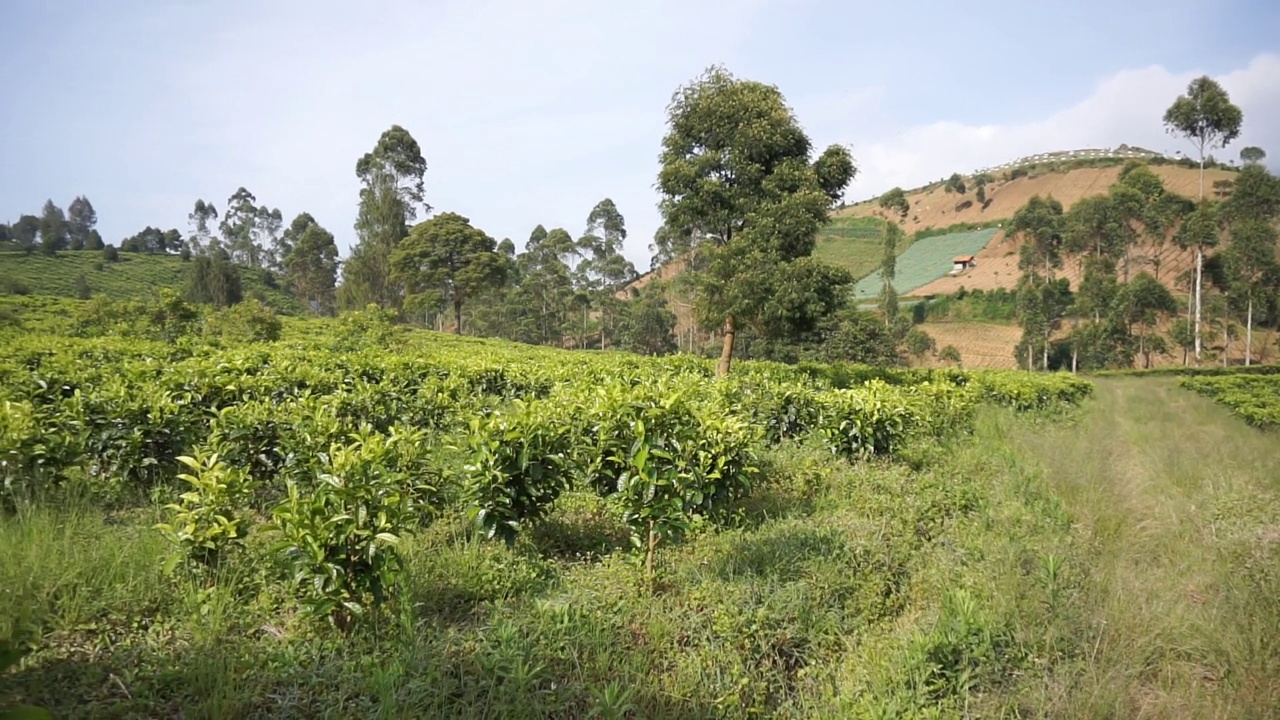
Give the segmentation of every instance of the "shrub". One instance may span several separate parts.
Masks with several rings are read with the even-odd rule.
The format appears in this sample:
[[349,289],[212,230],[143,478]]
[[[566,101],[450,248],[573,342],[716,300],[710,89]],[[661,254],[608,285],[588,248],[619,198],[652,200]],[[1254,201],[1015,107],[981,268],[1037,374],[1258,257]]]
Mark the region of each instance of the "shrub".
[[104,261],[110,263],[118,262],[119,258],[118,250],[114,245],[108,244],[102,249],[102,256]]
[[210,454],[197,450],[194,456],[181,456],[176,459],[191,470],[177,476],[192,487],[181,495],[178,502],[165,506],[170,513],[170,522],[157,524],[155,528],[181,549],[186,558],[201,567],[212,568],[217,566],[229,550],[242,544],[249,530],[251,519],[248,513],[242,510],[252,492],[252,484],[246,472],[222,461],[216,452]]
[[84,300],[88,300],[92,295],[92,290],[86,277],[83,273],[79,273],[76,278],[75,283],[75,295],[77,299]]
[[403,535],[421,520],[424,508],[437,504],[438,487],[427,483],[422,461],[425,436],[421,430],[393,430],[390,435],[379,435],[366,426],[357,433],[352,444],[333,444],[319,457],[315,484],[305,488],[293,479],[287,481],[287,498],[273,510],[273,527],[281,534],[280,550],[292,568],[292,580],[305,614],[326,618],[344,633],[352,629],[357,620],[384,603],[402,571],[402,561],[396,549]]
[[957,348],[953,345],[948,344],[939,351],[938,356],[940,360],[958,365],[962,362],[961,357]]
[[282,328],[281,321],[274,311],[268,306],[255,299],[250,299],[224,309],[212,313],[205,319],[204,334],[209,337],[217,337],[229,342],[238,343],[265,342],[279,340]]
[[29,285],[23,279],[6,276],[0,276],[0,294],[19,295],[23,296],[30,295],[32,291]]

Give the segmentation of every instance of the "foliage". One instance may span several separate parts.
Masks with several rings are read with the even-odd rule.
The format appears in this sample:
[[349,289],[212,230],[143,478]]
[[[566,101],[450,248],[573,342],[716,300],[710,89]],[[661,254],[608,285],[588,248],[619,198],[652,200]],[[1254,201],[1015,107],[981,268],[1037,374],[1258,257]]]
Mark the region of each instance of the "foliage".
[[910,210],[910,205],[903,190],[899,187],[895,187],[885,193],[878,198],[878,204],[882,209],[896,211],[900,220],[906,217]]
[[455,213],[443,213],[417,225],[392,253],[390,258],[392,277],[411,294],[429,292],[436,294],[454,309],[456,335],[462,333],[462,308],[468,298],[504,282],[507,267],[502,258],[495,250],[496,242],[482,231],[471,226],[469,219]]
[[847,150],[832,145],[812,164],[809,159],[812,146],[776,87],[736,78],[721,67],[711,67],[700,78],[677,91],[668,110],[669,131],[664,138],[658,186],[663,198],[661,205],[665,225],[692,240],[698,257],[694,269],[699,282],[699,310],[706,316],[724,319],[724,347],[718,373],[729,372],[737,319],[749,322],[758,318],[762,297],[752,280],[768,268],[776,268],[812,254],[816,232],[828,221],[828,211],[856,172]]
[[254,299],[250,299],[230,307],[209,314],[204,323],[204,335],[219,338],[225,342],[238,343],[267,342],[279,339],[282,328],[281,320],[271,308]]
[[272,511],[272,524],[282,537],[278,547],[293,568],[293,584],[306,614],[329,619],[343,632],[351,629],[355,621],[385,601],[404,567],[396,549],[404,534],[423,519],[423,511],[435,505],[437,489],[423,473],[423,431],[393,428],[388,435],[377,434],[366,425],[353,435],[349,444],[333,444],[316,458],[316,479],[305,488],[292,479],[287,480],[287,498]]
[[623,350],[644,355],[662,355],[674,352],[677,348],[674,333],[677,319],[664,296],[660,291],[650,288],[646,288],[628,302],[621,320],[620,335],[620,344]]
[[1260,164],[1267,156],[1265,150],[1256,146],[1246,146],[1240,150],[1239,156],[1242,162],[1247,165]]
[[1201,375],[1184,377],[1180,382],[1182,386],[1220,402],[1251,425],[1264,428],[1280,426],[1280,376],[1272,373],[1262,374],[1232,374]]
[[164,536],[180,548],[188,559],[205,568],[217,567],[231,549],[242,545],[251,528],[252,518],[244,509],[254,487],[244,469],[230,466],[215,452],[207,455],[197,449],[195,456],[180,456],[176,459],[189,468],[189,472],[176,476],[192,487],[178,496],[180,502],[167,505],[170,516],[169,521],[155,526]]

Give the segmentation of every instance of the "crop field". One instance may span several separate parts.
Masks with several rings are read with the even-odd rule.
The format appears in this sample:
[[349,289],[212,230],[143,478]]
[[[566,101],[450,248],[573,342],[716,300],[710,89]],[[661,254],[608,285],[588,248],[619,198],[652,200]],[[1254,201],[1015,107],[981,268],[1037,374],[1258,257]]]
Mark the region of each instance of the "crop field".
[[[908,293],[950,272],[953,266],[952,259],[960,255],[975,255],[1000,231],[995,228],[978,230],[925,238],[916,242],[898,256],[894,284],[895,288],[900,295]],[[876,297],[881,291],[883,280],[878,270],[860,280],[855,286],[853,293],[856,300]]]
[[[152,255],[137,253],[119,253],[117,262],[103,262],[101,251],[62,251],[53,257],[36,254],[28,255],[15,252],[0,252],[0,286],[16,282],[32,295],[75,298],[77,276],[84,275],[94,296],[101,295],[118,299],[149,297],[161,288],[170,288],[180,292],[183,288],[190,265],[175,255]],[[267,285],[263,271],[250,268],[240,268],[245,298],[258,293],[280,312],[300,313],[302,309],[298,302],[284,291]]]
[[[856,279],[861,279],[878,268],[882,260],[885,222],[876,218],[839,216],[833,218],[829,224],[823,228],[818,237],[813,256],[825,262],[842,267],[850,271]],[[900,256],[909,247],[910,237],[904,237],[898,243],[897,252]]]
[[[140,716],[311,717],[331,712],[365,714],[375,702],[415,717],[584,715],[627,707],[635,716],[746,716],[749,709],[787,714],[836,702],[823,696],[850,650],[843,639],[889,627],[913,607],[917,572],[942,571],[915,559],[928,537],[980,507],[981,486],[916,475],[903,462],[944,439],[971,433],[983,407],[1047,413],[1080,403],[1091,385],[1069,377],[742,363],[731,377],[716,381],[706,360],[560,351],[402,330],[356,314],[338,322],[295,323],[283,341],[226,348],[28,334],[8,336],[0,363],[0,471],[3,477],[0,637],[20,664],[0,677],[0,696],[78,716]],[[995,651],[943,629],[894,651],[925,674],[920,685],[882,685],[885,703],[964,703],[968,652],[996,659]],[[947,606],[963,622],[979,622],[972,596],[952,593]],[[963,653],[954,667],[928,670],[939,642]],[[392,656],[394,664],[372,666],[358,659]]]
[[[1132,516],[1079,525],[1096,493],[1073,493],[1067,471],[1111,452],[1108,467],[1134,467],[1125,433],[1099,427],[1137,413],[1133,389],[1152,382],[1183,406],[1149,421],[1202,423],[1170,453],[1231,452],[1239,463],[1275,452],[1270,440],[1167,379],[1104,378],[1094,383],[1070,375],[742,362],[724,379],[704,359],[567,351],[409,330],[369,311],[331,320],[292,320],[279,341],[236,344],[61,336],[35,318],[22,330],[0,330],[0,655],[0,708],[17,703],[49,708],[57,717],[987,717],[1040,711],[1052,717],[1132,716],[1158,687],[1133,667],[1185,642],[1114,622],[1110,583],[1130,546],[1113,529],[1168,509],[1134,502]],[[1266,645],[1199,659],[1228,679],[1196,717],[1247,717],[1273,699],[1257,686],[1273,670]],[[1219,538],[1233,542],[1280,518],[1275,486],[1261,466],[1239,472],[1235,491],[1261,502],[1244,521],[1222,522]],[[1224,556],[1196,540],[1204,568],[1271,567],[1280,554]],[[1280,615],[1253,605],[1224,619],[1254,618],[1256,628],[1216,627],[1232,642]],[[1275,597],[1265,573],[1233,598]],[[1174,682],[1162,707],[1175,707],[1191,690]],[[1203,512],[1224,512],[1222,504],[1196,498]],[[1084,672],[1093,647],[1097,674]],[[1152,499],[1173,497],[1153,484]]]

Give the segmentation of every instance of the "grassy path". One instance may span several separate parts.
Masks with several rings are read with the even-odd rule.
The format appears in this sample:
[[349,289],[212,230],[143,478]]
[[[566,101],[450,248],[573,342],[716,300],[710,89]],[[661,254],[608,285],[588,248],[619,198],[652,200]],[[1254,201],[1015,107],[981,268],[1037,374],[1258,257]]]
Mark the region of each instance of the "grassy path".
[[1051,717],[1236,718],[1280,716],[1280,435],[1253,431],[1211,402],[1178,388],[1173,381],[1146,379],[1099,379],[1095,399],[1075,426],[1056,430],[1015,428],[1010,439],[1021,462],[1039,469],[1077,525],[1077,594],[1070,619],[1082,641],[1080,656],[1049,673],[1031,706]]

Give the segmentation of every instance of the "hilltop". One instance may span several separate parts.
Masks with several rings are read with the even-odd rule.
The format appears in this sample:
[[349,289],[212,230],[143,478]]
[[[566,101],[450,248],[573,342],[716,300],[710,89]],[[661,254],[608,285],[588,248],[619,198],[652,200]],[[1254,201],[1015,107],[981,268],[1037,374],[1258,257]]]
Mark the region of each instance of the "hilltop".
[[[61,251],[55,256],[0,251],[0,294],[64,297],[75,297],[77,277],[83,273],[94,297],[100,295],[118,299],[141,299],[152,295],[162,288],[169,288],[182,293],[191,265],[177,255],[120,252],[116,262],[104,262],[101,251]],[[275,286],[274,280],[266,270],[241,266],[240,272],[244,298],[257,297],[283,314],[300,314],[302,309],[298,301],[281,288]]]

